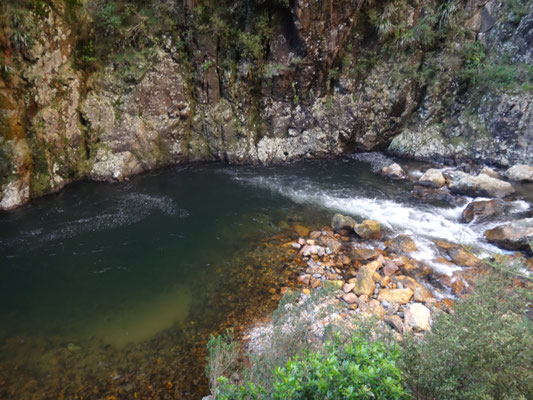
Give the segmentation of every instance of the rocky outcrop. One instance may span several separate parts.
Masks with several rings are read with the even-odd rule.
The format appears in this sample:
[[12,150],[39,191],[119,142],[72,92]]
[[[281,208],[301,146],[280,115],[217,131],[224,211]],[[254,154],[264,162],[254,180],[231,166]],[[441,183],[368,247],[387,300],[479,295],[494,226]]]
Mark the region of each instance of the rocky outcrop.
[[[406,3],[391,26],[396,33],[375,38],[376,23],[369,15],[382,15],[388,5],[342,0],[330,8],[327,3],[302,0],[291,2],[251,2],[232,32],[228,30],[241,3],[228,6],[213,26],[198,19],[194,2],[164,2],[184,19],[179,32],[165,32],[149,38],[149,53],[138,44],[109,45],[109,53],[122,52],[104,57],[98,67],[82,67],[93,56],[82,53],[88,46],[87,32],[95,32],[90,8],[54,0],[43,5],[47,12],[27,14],[34,26],[26,31],[37,35],[19,48],[1,42],[11,73],[0,81],[0,156],[0,208],[12,208],[38,196],[56,190],[77,179],[122,180],[131,175],[165,165],[204,160],[215,160],[233,163],[275,163],[389,148],[391,152],[414,158],[459,160],[465,158],[506,166],[517,163],[533,164],[533,110],[531,93],[501,87],[480,92],[474,85],[458,84],[466,47],[472,44],[448,34],[429,47],[418,40],[406,41],[428,14],[436,13],[439,7],[431,2]],[[515,63],[531,64],[531,10],[511,24],[504,8],[497,0],[469,2],[464,10],[464,24],[486,47],[488,53],[501,53],[505,48]],[[430,81],[426,53],[435,55],[442,65]],[[267,16],[268,30],[256,21]],[[218,11],[206,3],[206,13]],[[391,172],[394,177],[404,177],[400,171]]]

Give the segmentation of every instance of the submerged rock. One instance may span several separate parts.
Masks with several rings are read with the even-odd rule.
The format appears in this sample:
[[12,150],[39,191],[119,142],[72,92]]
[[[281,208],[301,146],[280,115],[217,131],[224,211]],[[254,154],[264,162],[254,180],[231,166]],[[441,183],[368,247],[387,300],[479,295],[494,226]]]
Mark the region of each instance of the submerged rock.
[[505,173],[506,177],[511,180],[521,182],[533,182],[533,167],[526,165],[515,165],[507,170]]
[[533,242],[533,218],[526,218],[501,225],[486,231],[484,235],[486,240],[497,245],[502,248],[510,250],[530,250],[530,243]]
[[446,181],[443,175],[441,170],[432,168],[426,171],[420,178],[418,182],[422,185],[437,188],[439,188],[445,185]]
[[504,208],[503,201],[496,199],[491,200],[476,200],[469,203],[462,213],[462,222],[469,223],[476,218],[480,220],[485,220],[498,215],[502,214]]
[[489,176],[483,173],[475,176],[459,171],[455,171],[447,175],[451,182],[449,188],[452,193],[473,196],[485,196],[501,198],[505,197],[515,192],[513,186],[509,183]]
[[350,217],[342,215],[343,214],[335,214],[331,222],[331,225],[334,231],[338,231],[344,229],[353,229],[356,224],[356,221]]
[[381,173],[391,178],[396,179],[405,179],[406,177],[406,173],[400,165],[396,163],[394,163],[390,165],[385,167],[381,170]]

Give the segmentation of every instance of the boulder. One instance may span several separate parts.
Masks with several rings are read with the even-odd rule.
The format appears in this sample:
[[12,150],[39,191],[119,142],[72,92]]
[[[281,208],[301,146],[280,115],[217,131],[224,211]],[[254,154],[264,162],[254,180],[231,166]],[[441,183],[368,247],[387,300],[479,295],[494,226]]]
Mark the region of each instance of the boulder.
[[403,334],[404,330],[404,325],[401,318],[397,315],[385,315],[383,319],[384,322],[386,323],[401,334]]
[[411,252],[417,250],[416,244],[412,238],[408,235],[400,234],[394,238],[386,242],[385,241],[386,247],[386,251],[398,254]]
[[373,294],[375,287],[374,275],[377,269],[381,267],[381,263],[378,261],[373,261],[359,268],[357,278],[356,285],[352,292],[358,295],[363,295],[370,296]]
[[484,166],[480,171],[480,173],[483,173],[489,176],[497,179],[501,179],[501,175],[496,171],[493,169],[487,166]]
[[364,239],[380,239],[380,224],[378,221],[370,220],[365,220],[360,224],[354,225],[354,230],[358,235]]
[[342,229],[353,229],[357,222],[350,217],[339,214],[335,214],[333,218],[332,217],[331,225],[334,231],[338,231]]
[[429,309],[425,306],[420,303],[414,303],[409,305],[405,313],[405,324],[415,330],[422,331],[426,331],[431,329],[431,314]]
[[447,253],[455,264],[467,267],[479,267],[483,266],[484,262],[470,252],[459,247],[457,248],[448,249]]
[[465,208],[462,213],[462,222],[469,223],[475,218],[481,221],[483,221],[502,214],[504,207],[503,201],[496,199],[490,200],[475,200],[469,203]]
[[484,196],[502,198],[507,196],[515,192],[513,186],[509,183],[489,176],[489,175],[482,173],[477,176],[475,176],[459,171],[454,171],[445,175],[451,181],[449,188],[452,193],[471,196]]
[[426,171],[420,178],[418,182],[424,186],[428,186],[436,188],[440,188],[446,184],[446,181],[443,175],[441,170],[432,168]]
[[382,168],[381,172],[382,174],[394,179],[405,179],[406,175],[406,173],[400,165],[396,163],[394,163],[390,165],[383,168]]
[[505,175],[508,179],[515,181],[522,182],[533,182],[533,167],[526,165],[516,165],[506,170]]
[[413,291],[407,287],[403,289],[382,289],[379,293],[377,299],[380,301],[386,301],[391,303],[395,303],[406,304],[409,302],[413,295]]
[[510,250],[530,250],[530,244],[533,240],[533,218],[526,218],[501,225],[486,231],[484,235],[487,241],[493,243],[502,248]]
[[463,201],[462,197],[452,195],[450,191],[447,187],[442,187],[438,189],[431,187],[427,187],[419,185],[415,185],[412,190],[411,193],[414,198],[428,202],[435,202],[442,203],[448,205],[460,205]]
[[434,297],[428,289],[421,285],[414,289],[414,299],[415,301],[424,303],[431,300],[432,299],[434,299]]

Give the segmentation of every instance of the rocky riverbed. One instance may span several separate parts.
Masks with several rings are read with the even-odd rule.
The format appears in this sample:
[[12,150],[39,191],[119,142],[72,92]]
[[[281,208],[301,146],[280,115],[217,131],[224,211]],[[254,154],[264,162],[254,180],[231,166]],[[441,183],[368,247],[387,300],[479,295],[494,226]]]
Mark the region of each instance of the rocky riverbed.
[[[487,167],[459,167],[429,168],[417,170],[395,163],[381,167],[381,173],[395,180],[410,180],[417,182],[412,191],[412,196],[428,201],[437,201],[463,205],[460,220],[464,225],[499,220],[492,228],[485,230],[485,241],[501,248],[489,254],[479,246],[471,246],[444,240],[433,239],[433,259],[421,257],[415,239],[410,235],[394,233],[375,220],[366,220],[359,222],[352,218],[338,213],[332,217],[331,225],[313,229],[300,225],[291,227],[298,237],[282,244],[293,256],[286,266],[296,271],[295,279],[301,293],[296,304],[285,306],[300,308],[300,315],[311,327],[311,340],[321,340],[328,324],[347,330],[354,328],[357,318],[375,317],[381,325],[391,328],[399,341],[407,331],[422,335],[431,329],[433,313],[453,311],[456,300],[474,291],[477,277],[499,266],[518,268],[524,274],[530,275],[533,271],[532,243],[533,237],[532,220],[530,206],[525,202],[521,204],[522,212],[512,213],[510,209],[516,208],[517,192],[525,193],[518,183],[533,182],[533,168],[526,166],[515,166],[502,173]],[[243,338],[247,349],[253,353],[260,354],[273,332],[274,327],[270,322],[250,327]],[[313,304],[311,308],[305,306],[314,292],[326,288],[331,291],[327,298]],[[289,319],[282,328],[287,332],[292,331],[294,321]],[[465,196],[489,196],[489,198],[473,198]],[[517,279],[514,284],[521,285],[525,284]],[[379,156],[381,164],[387,159]],[[502,216],[508,220],[502,224]]]

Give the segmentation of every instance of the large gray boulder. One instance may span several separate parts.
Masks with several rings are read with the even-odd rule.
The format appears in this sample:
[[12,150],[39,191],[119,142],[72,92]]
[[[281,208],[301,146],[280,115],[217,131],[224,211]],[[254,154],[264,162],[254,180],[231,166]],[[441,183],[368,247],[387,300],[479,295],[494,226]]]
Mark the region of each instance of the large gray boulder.
[[516,165],[506,170],[505,174],[507,178],[514,181],[525,182],[533,182],[533,167],[526,165]]
[[530,249],[530,245],[533,241],[533,218],[526,218],[498,226],[485,232],[485,236],[486,240],[502,248],[510,250],[526,250]]
[[451,181],[449,188],[452,193],[471,196],[483,196],[499,198],[505,197],[515,192],[515,190],[510,183],[491,177],[483,173],[475,176],[459,171],[454,171],[447,174],[447,178]]

